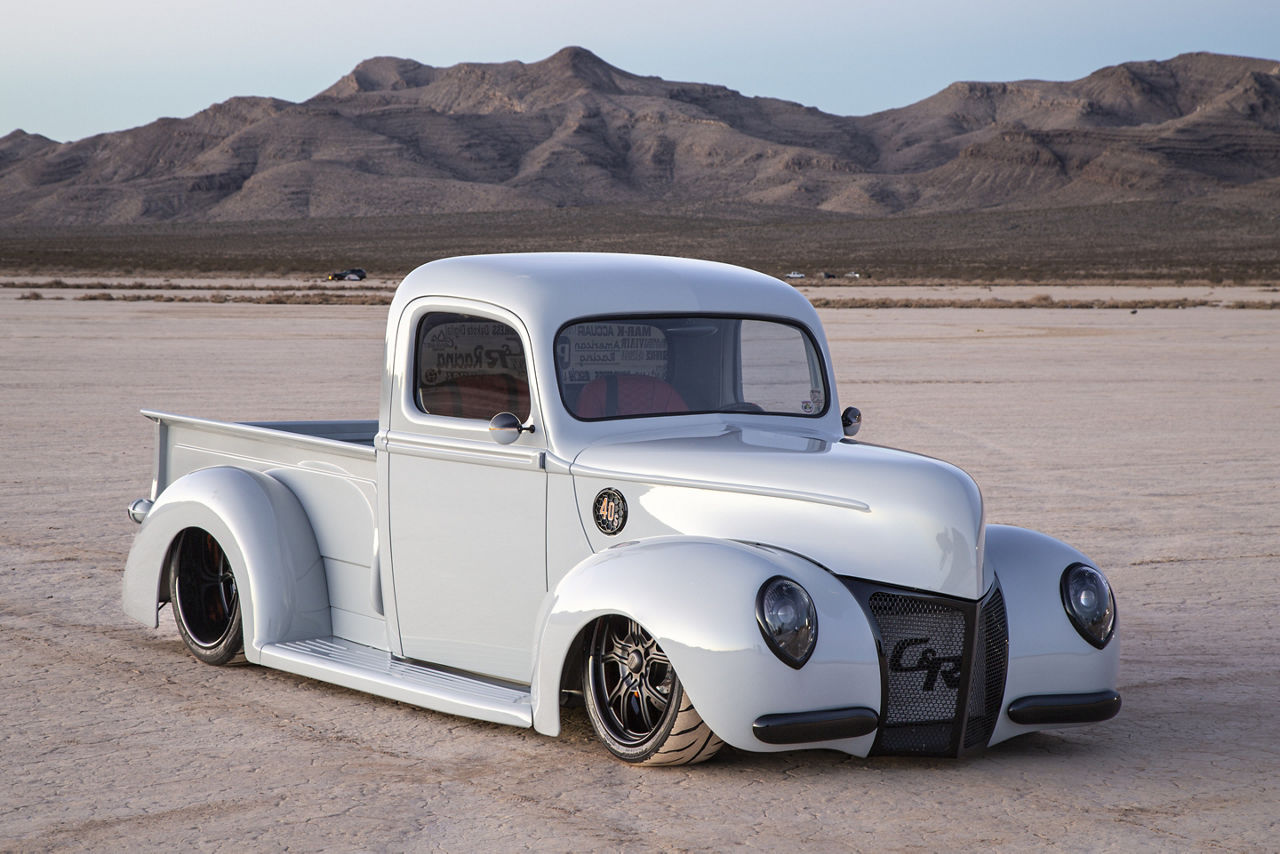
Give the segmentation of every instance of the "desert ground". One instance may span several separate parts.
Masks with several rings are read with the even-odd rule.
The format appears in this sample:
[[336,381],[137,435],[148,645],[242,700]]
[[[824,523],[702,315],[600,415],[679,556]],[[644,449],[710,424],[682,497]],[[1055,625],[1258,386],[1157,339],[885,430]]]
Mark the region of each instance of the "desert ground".
[[635,769],[612,760],[577,713],[559,739],[417,709],[254,666],[210,668],[186,654],[166,608],[158,631],[130,622],[120,609],[121,573],[135,528],[123,510],[150,487],[153,435],[141,407],[234,420],[375,417],[385,309],[381,306],[302,306],[25,299],[0,290],[0,673],[0,768],[0,850],[770,850],[1276,850],[1280,836],[1280,418],[1280,312],[1207,307],[1155,310],[824,309],[840,382],[840,404],[862,407],[863,439],[949,459],[971,472],[985,491],[988,520],[1038,528],[1082,548],[1107,572],[1118,594],[1123,711],[1109,723],[1028,736],[961,760],[859,759],[824,750],[757,755],[727,749],[709,764],[681,769]]

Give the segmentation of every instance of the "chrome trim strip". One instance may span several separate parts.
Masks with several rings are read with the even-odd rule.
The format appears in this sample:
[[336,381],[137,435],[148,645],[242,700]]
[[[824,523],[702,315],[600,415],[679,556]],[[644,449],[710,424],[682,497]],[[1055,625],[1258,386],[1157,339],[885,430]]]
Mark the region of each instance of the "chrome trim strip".
[[489,439],[479,442],[413,434],[400,431],[387,431],[377,436],[378,449],[393,453],[400,453],[422,458],[451,460],[529,470],[539,470],[545,467],[545,451],[538,449],[515,448],[498,444]]
[[618,481],[730,492],[811,502],[850,509],[860,512],[871,513],[871,506],[867,503],[840,496],[763,486],[747,485],[676,477],[664,475],[634,474],[598,468],[580,464],[574,464],[571,471],[575,476],[590,477]]
[[[141,409],[142,414],[165,429],[170,425],[182,425],[196,428],[209,433],[253,438],[273,443],[284,441],[294,446],[322,448],[327,454],[343,456],[361,460],[370,460],[374,454],[373,446],[282,429],[284,425],[292,422],[278,422],[278,427],[263,426],[268,423],[225,422]],[[373,429],[375,422],[349,422],[350,427],[358,424]],[[318,422],[322,424],[338,425],[344,422]],[[160,447],[164,447],[164,437],[160,436]],[[295,422],[303,426],[308,422]]]

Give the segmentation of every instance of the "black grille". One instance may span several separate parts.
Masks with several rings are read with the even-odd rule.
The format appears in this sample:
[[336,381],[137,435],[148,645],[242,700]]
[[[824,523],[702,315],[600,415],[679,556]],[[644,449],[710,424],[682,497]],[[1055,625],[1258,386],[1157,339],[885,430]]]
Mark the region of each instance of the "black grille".
[[951,742],[956,715],[966,637],[966,621],[963,611],[931,601],[905,595],[877,592],[870,597],[870,608],[879,626],[886,663],[887,702],[884,711],[880,748],[887,753],[946,753]]
[[951,755],[987,744],[1000,715],[1007,661],[1007,622],[1002,597],[997,588],[981,603],[869,585],[848,579],[844,581],[870,614],[880,645],[883,693],[880,729],[873,752],[886,754]]
[[978,622],[978,635],[975,646],[976,652],[964,742],[965,749],[985,745],[990,738],[998,720],[1004,691],[1008,651],[1006,615],[1002,595],[998,589],[982,605]]

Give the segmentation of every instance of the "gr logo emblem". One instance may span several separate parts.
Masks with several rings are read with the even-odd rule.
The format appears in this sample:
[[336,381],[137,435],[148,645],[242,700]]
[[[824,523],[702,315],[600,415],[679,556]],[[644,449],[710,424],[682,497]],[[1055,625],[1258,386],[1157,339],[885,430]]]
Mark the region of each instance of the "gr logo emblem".
[[618,533],[625,525],[627,518],[627,504],[621,493],[615,489],[609,488],[599,492],[593,501],[593,515],[596,526],[606,535],[613,535]]
[[[956,690],[961,682],[963,656],[958,655],[954,656],[939,656],[934,648],[925,645],[930,644],[930,638],[904,638],[895,645],[889,664],[890,671],[903,673],[912,672],[922,672],[926,673],[921,690],[928,693],[934,690],[940,676],[947,689]],[[905,660],[914,656],[915,661],[910,664]],[[919,647],[924,646],[924,650],[914,651]]]

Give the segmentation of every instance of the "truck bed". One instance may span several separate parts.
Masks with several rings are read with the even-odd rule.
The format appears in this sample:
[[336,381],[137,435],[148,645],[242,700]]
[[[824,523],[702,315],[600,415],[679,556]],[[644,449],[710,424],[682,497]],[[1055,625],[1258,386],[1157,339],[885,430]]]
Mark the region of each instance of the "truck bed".
[[334,635],[380,649],[388,648],[375,551],[377,492],[375,436],[379,425],[373,420],[284,422],[225,422],[144,410],[143,414],[156,423],[156,460],[152,496],[153,501],[168,485],[189,472],[214,466],[232,466],[268,473],[294,492],[309,516],[325,565]]

